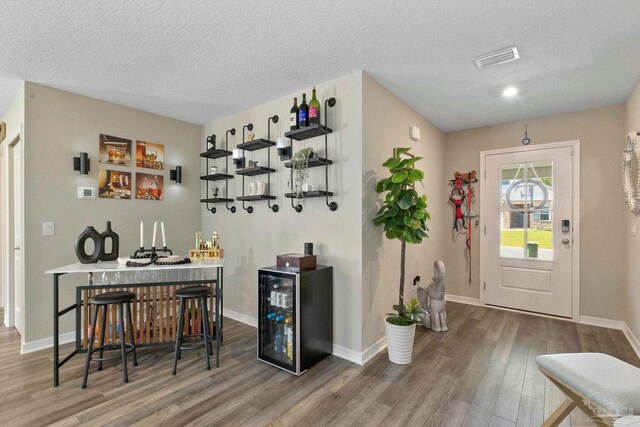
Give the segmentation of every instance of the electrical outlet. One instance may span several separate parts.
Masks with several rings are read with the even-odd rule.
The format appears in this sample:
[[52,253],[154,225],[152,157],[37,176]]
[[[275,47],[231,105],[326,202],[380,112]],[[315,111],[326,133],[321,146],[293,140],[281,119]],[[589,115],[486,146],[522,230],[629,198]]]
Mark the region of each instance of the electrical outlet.
[[42,225],[42,235],[45,236],[54,236],[55,232],[55,229],[54,222],[43,222]]

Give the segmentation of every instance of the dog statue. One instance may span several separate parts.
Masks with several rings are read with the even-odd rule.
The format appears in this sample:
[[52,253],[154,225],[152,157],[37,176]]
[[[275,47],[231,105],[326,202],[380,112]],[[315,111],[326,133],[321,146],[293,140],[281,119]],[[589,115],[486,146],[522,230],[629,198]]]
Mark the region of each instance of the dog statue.
[[431,329],[435,332],[443,332],[448,330],[446,315],[445,291],[446,273],[444,262],[437,259],[434,263],[434,274],[433,281],[425,288],[420,286],[417,290],[417,295],[422,307],[422,322],[425,327]]

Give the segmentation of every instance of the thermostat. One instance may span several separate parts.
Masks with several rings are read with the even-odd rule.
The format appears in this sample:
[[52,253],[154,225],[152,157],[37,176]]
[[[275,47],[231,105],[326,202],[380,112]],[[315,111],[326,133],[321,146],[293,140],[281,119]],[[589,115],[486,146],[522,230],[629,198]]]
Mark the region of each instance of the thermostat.
[[77,197],[80,199],[95,199],[95,188],[89,187],[78,187],[77,190]]
[[414,141],[419,141],[421,136],[420,133],[420,128],[419,128],[416,126],[411,126],[410,129],[410,139],[412,139]]

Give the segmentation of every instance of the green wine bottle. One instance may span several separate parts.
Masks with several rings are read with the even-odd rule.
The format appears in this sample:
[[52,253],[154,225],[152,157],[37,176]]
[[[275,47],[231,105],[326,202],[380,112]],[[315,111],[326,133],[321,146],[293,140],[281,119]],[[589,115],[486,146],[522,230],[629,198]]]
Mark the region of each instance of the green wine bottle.
[[316,97],[316,89],[314,85],[312,92],[312,98],[309,103],[309,109],[308,114],[309,120],[309,124],[320,124],[320,104]]

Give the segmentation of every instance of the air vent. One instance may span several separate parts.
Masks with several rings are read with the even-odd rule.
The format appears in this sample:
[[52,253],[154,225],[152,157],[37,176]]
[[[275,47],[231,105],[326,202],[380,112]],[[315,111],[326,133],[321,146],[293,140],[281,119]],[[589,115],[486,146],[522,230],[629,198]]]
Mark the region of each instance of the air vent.
[[482,69],[496,65],[501,64],[519,59],[519,55],[518,51],[517,46],[514,46],[488,53],[475,58],[473,61],[478,69]]

